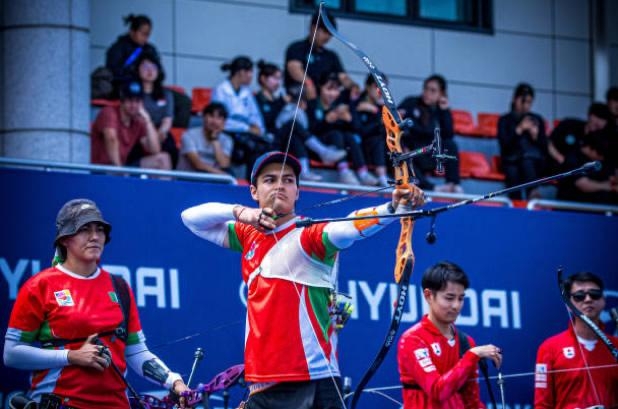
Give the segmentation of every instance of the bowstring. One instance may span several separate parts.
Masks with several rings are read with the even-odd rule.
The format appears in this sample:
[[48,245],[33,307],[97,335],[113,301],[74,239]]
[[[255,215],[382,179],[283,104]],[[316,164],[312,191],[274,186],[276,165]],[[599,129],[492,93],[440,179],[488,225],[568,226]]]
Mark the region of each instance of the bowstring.
[[[278,182],[277,191],[281,187],[283,175],[285,168],[298,113],[308,72],[309,65],[312,55],[318,28],[322,13],[322,3],[320,3],[318,10],[318,14],[312,37],[312,39],[304,71],[299,94],[289,134],[284,153],[284,160],[281,167]],[[307,320],[311,325],[313,336],[318,345],[318,348],[327,367],[332,382],[344,409],[346,406],[343,394],[338,385],[331,367],[330,359],[328,359],[321,345],[320,340],[313,326],[311,318],[307,309],[307,305],[297,283],[292,281],[293,286],[299,298],[300,307]],[[290,267],[287,259],[283,257],[283,262],[290,276],[295,277]],[[279,244],[276,228],[272,233],[276,244]],[[338,256],[333,267],[337,271]],[[273,203],[273,211],[277,199],[276,194]],[[335,351],[331,351],[331,353],[337,360]],[[332,336],[337,336],[334,332]],[[334,326],[332,330],[336,331]]]

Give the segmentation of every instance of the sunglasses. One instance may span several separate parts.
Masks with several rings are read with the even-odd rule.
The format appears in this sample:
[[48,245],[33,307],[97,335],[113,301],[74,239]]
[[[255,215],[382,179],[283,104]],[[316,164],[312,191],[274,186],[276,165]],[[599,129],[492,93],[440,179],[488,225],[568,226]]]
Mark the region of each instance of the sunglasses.
[[571,297],[577,302],[581,302],[585,300],[587,295],[588,296],[593,300],[598,300],[603,296],[603,292],[599,289],[590,289],[592,290],[584,291],[579,291],[572,293],[571,292]]

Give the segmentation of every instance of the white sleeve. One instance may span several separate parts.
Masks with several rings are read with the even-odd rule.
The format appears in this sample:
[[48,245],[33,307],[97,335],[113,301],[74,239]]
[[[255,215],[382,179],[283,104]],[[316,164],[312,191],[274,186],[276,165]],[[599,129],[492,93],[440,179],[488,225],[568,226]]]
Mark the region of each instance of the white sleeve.
[[[368,223],[359,223],[359,221],[347,221],[343,222],[329,223],[324,229],[328,236],[329,241],[339,249],[344,249],[351,246],[354,241],[360,240],[373,235],[395,220],[395,218],[379,218],[383,215],[393,214],[389,210],[389,203],[372,208],[367,208],[356,211],[348,215],[350,217],[375,214],[377,222],[371,224],[369,219],[365,221]],[[410,210],[410,207],[401,205],[397,209],[395,213],[399,213]]]
[[39,370],[55,368],[60,368],[69,365],[68,358],[68,354],[69,350],[65,349],[61,350],[39,348],[23,342],[18,341],[10,336],[8,330],[5,338],[4,351],[3,357],[5,366],[23,370]]
[[[168,367],[154,354],[150,351],[144,342],[139,342],[139,343],[127,346],[125,350],[126,361],[128,366],[135,372],[145,379],[158,385],[163,386],[167,389],[171,389],[175,381],[182,380],[182,377],[177,373],[170,371]],[[168,373],[164,381],[147,376],[143,371],[144,363],[154,360],[161,370]]]
[[186,227],[198,236],[220,246],[225,247],[226,239],[228,235],[228,225],[234,222],[233,208],[238,205],[211,202],[192,207],[185,210],[181,213],[182,220]]

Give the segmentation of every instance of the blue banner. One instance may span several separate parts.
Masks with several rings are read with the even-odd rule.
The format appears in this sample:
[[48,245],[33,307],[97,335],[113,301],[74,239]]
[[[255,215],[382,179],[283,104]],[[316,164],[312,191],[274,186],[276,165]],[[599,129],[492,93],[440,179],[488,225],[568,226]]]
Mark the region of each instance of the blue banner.
[[[247,187],[81,174],[4,169],[0,170],[2,233],[0,240],[1,299],[0,326],[5,328],[18,288],[27,278],[51,264],[57,210],[70,198],[87,197],[97,202],[113,229],[101,263],[108,271],[125,276],[134,290],[149,347],[174,370],[188,376],[197,346],[206,353],[193,381],[205,383],[225,369],[242,362],[245,318],[244,287],[241,280],[238,254],[221,249],[193,235],[183,225],[179,216],[183,209],[208,200],[253,205]],[[462,266],[472,281],[458,325],[480,344],[493,343],[504,349],[505,397],[510,408],[532,408],[534,363],[537,347],[546,338],[565,329],[569,319],[558,289],[555,270],[562,265],[566,274],[584,270],[598,273],[606,282],[607,309],[618,305],[618,218],[568,212],[531,211],[485,206],[470,206],[442,214],[437,220],[437,242],[431,246],[424,240],[430,221],[417,220],[413,237],[416,262],[400,333],[418,321],[425,310],[419,280],[424,270],[439,260],[450,260]],[[354,314],[341,333],[339,345],[340,365],[344,376],[351,377],[354,386],[368,367],[385,338],[397,289],[393,279],[394,252],[399,236],[398,222],[342,253],[338,290],[354,297]],[[368,387],[377,393],[365,393],[359,403],[359,408],[396,407],[401,400],[394,346]],[[314,210],[310,206],[334,198],[331,194],[303,191],[298,206],[299,213],[313,217],[345,215],[355,209],[382,203],[385,199],[365,197]],[[2,366],[0,371],[2,402],[13,391],[27,389],[27,373]],[[139,391],[153,391],[157,387],[131,374],[129,379]],[[235,406],[246,391],[240,386],[232,388],[231,407]],[[221,407],[220,396],[210,404]],[[384,393],[397,402],[390,401],[378,393]],[[607,330],[614,332],[614,326],[608,322]]]

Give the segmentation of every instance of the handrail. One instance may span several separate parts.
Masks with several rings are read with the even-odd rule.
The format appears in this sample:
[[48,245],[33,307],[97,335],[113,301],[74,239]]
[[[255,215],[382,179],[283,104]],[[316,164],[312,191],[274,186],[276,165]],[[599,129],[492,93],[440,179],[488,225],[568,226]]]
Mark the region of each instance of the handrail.
[[36,160],[17,158],[0,157],[0,166],[10,166],[34,168],[42,168],[45,172],[54,169],[59,169],[80,171],[93,172],[101,172],[127,175],[125,174],[135,175],[143,177],[161,177],[185,180],[192,180],[215,183],[238,185],[236,180],[232,175],[211,174],[207,174],[195,172],[175,171],[171,171],[130,167],[124,167],[103,165],[85,164]]
[[553,209],[569,210],[590,212],[599,213],[603,213],[607,216],[611,216],[614,214],[618,214],[618,206],[602,205],[578,202],[562,201],[539,199],[533,199],[528,202],[527,207],[528,210],[536,210],[546,208]]

